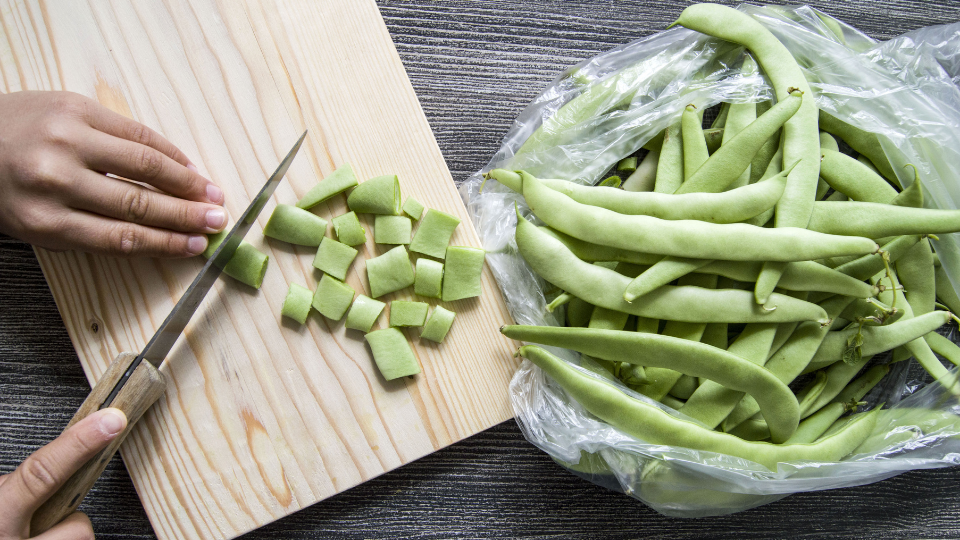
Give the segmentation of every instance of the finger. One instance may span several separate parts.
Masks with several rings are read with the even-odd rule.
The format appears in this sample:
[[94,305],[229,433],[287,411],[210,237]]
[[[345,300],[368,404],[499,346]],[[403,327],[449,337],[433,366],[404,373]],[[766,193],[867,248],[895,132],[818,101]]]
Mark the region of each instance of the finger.
[[95,129],[104,133],[153,148],[167,156],[185,167],[191,163],[187,156],[168,140],[152,129],[134,120],[113,111],[105,107],[91,107],[86,110],[85,118],[88,124]]
[[35,510],[61,487],[64,482],[78,469],[109,444],[126,426],[126,418],[122,411],[110,407],[94,413],[63,432],[58,438],[35,452],[16,468],[0,488],[0,500],[5,501],[0,507],[0,523],[10,524],[18,523],[22,526],[28,523]]
[[0,475],[0,486],[4,485],[3,484],[9,476],[9,474],[4,474],[6,475]]
[[76,183],[71,183],[71,193],[67,194],[67,203],[75,208],[108,217],[152,227],[190,233],[214,233],[222,229],[227,221],[224,208],[220,206],[184,200],[148,189],[133,183],[108,177],[85,169]]
[[77,249],[95,254],[119,257],[141,256],[145,257],[166,258],[188,257],[198,255],[205,250],[208,242],[206,235],[194,235],[150,227],[106,217],[82,211],[74,211],[61,218],[57,233],[57,245],[41,246],[51,249]]
[[194,201],[221,204],[223,200],[222,190],[207,179],[148,144],[141,143],[99,132],[93,132],[78,144],[78,153],[85,164],[96,171],[112,174],[147,184],[172,195]]
[[84,513],[78,512],[74,512],[58,524],[42,534],[32,538],[35,540],[95,540],[92,524],[89,519]]

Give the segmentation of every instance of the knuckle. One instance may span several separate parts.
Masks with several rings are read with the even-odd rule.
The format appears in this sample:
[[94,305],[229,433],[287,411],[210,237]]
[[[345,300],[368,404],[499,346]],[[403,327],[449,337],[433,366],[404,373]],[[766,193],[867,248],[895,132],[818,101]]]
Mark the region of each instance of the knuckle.
[[62,219],[48,215],[39,208],[26,208],[22,212],[17,214],[20,224],[24,229],[31,230],[42,237],[46,237],[57,236],[63,229]]
[[143,242],[142,236],[135,227],[128,224],[120,224],[115,227],[111,235],[109,248],[118,255],[125,256],[130,256],[136,253],[142,248]]
[[22,470],[21,477],[24,488],[29,496],[35,499],[42,498],[45,494],[55,490],[59,483],[53,472],[53,469],[47,458],[42,455],[34,454],[27,458],[21,465]]
[[125,192],[122,197],[121,207],[126,220],[136,223],[142,223],[146,218],[150,209],[150,198],[146,190],[133,187]]
[[56,156],[47,151],[36,151],[25,157],[20,165],[18,177],[25,179],[35,191],[56,192],[62,190],[65,180],[57,165]]
[[87,112],[88,99],[76,93],[70,92],[59,92],[53,97],[52,108],[56,113],[67,114],[75,116],[82,116]]
[[153,133],[151,129],[139,123],[136,123],[131,126],[128,139],[144,146],[150,147],[153,142]]
[[38,127],[42,138],[46,143],[58,147],[68,147],[73,139],[72,134],[72,127],[70,121],[65,120],[63,116],[53,115],[49,115],[43,119]]
[[147,178],[155,178],[160,175],[163,168],[163,163],[162,156],[155,150],[147,146],[142,146],[137,151],[135,158],[135,166],[137,171],[143,176]]

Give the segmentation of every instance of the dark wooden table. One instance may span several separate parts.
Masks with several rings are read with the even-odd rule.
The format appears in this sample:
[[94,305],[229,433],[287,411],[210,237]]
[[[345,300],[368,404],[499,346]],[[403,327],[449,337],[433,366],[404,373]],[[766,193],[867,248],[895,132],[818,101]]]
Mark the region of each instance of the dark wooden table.
[[[632,498],[600,488],[565,472],[525,440],[512,420],[247,535],[246,539],[567,537],[576,538],[960,538],[960,468],[913,472],[871,486],[795,495],[775,503],[728,517],[687,520],[662,517]],[[521,109],[565,67],[623,43],[663,30],[688,3],[679,1],[647,2],[640,0],[380,0],[379,5],[455,180],[460,181],[484,165]],[[9,472],[28,454],[57,435],[90,389],[30,246],[0,235],[0,473]],[[960,1],[895,0],[883,2],[859,0],[813,2],[813,6],[850,23],[881,41],[923,26],[960,21]],[[93,521],[98,538],[155,538],[121,460],[116,458],[81,507]]]

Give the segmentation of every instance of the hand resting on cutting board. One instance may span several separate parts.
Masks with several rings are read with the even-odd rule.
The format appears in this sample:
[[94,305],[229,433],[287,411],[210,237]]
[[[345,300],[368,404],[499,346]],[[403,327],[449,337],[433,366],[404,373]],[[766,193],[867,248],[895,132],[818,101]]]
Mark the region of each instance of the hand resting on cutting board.
[[[83,96],[68,92],[17,92],[0,96],[0,232],[51,250],[73,249],[113,256],[183,257],[201,254],[208,244],[205,234],[222,230],[226,223],[222,190],[204,177],[181,151],[153,130],[108,109]],[[126,426],[126,417],[117,409],[105,409],[77,423],[24,461],[14,472],[0,477],[0,540],[28,538],[32,514],[81,466],[101,450]],[[89,519],[78,511],[36,538],[63,540],[93,539],[94,535]]]
[[109,256],[186,257],[202,253],[208,243],[205,234],[219,231],[226,225],[222,190],[203,176],[182,152],[158,133],[81,95],[69,92],[26,91],[0,95],[0,232],[51,250],[75,249]]
[[[127,423],[124,413],[114,408],[107,408],[90,415],[63,432],[59,437],[30,456],[12,473],[0,477],[0,540],[9,540],[30,538],[29,532],[32,515],[77,469],[92,458],[123,430]],[[57,525],[35,538],[47,540],[84,540],[93,539],[94,535],[90,521],[83,513],[75,512]]]

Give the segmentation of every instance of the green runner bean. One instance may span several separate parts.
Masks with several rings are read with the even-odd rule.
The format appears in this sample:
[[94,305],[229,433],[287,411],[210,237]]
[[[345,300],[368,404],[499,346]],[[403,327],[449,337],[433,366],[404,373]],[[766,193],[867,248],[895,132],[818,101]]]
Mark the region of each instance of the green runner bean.
[[689,180],[693,175],[709,158],[709,153],[703,133],[701,121],[697,108],[693,104],[687,105],[681,117],[681,134],[683,143],[684,179]]
[[[782,174],[756,185],[752,185],[721,193],[691,193],[679,195],[651,192],[625,192],[619,189],[604,187],[590,187],[563,180],[547,179],[538,179],[544,186],[561,193],[582,204],[604,208],[621,214],[634,215],[644,215],[671,220],[695,220],[716,223],[734,223],[746,220],[774,207],[781,195],[786,182],[786,174]],[[502,169],[494,169],[485,174],[485,178],[492,178],[518,192],[522,192],[522,178],[519,173]]]
[[772,441],[779,442],[786,440],[798,426],[800,410],[796,398],[787,386],[763,368],[726,351],[694,341],[653,334],[607,330],[518,325],[509,325],[501,328],[501,333],[512,339],[571,349],[600,359],[638,364],[648,367],[670,368],[687,375],[709,379],[731,389],[749,394],[757,401],[770,428]]
[[940,210],[899,206],[875,203],[852,201],[839,202],[831,201],[817,201],[808,226],[810,230],[831,234],[868,237],[876,239],[891,236],[922,234],[946,234],[960,231],[960,210]]
[[679,287],[665,286],[647,295],[643,302],[629,303],[623,300],[623,292],[630,280],[621,274],[580,260],[561,242],[518,215],[516,242],[521,255],[536,273],[549,282],[579,298],[589,298],[593,304],[636,315],[653,318],[694,322],[785,322],[803,320],[827,321],[826,313],[819,306],[776,293],[773,300],[778,306],[774,311],[767,311],[753,303],[750,292],[738,290],[707,290],[697,287]]
[[803,100],[799,91],[795,91],[733,137],[730,141],[723,145],[692,175],[688,174],[685,181],[675,193],[679,194],[697,192],[719,192],[731,185],[750,165],[753,159],[760,149],[785,123],[791,117],[800,109]]
[[622,192],[648,192],[653,190],[654,188],[659,162],[660,148],[655,148],[649,152],[640,163],[634,172],[622,183]]
[[664,133],[663,145],[660,152],[654,189],[656,193],[673,194],[682,183],[684,178],[683,145],[681,134],[681,122],[676,122],[667,128]]
[[876,424],[876,414],[867,414],[852,421],[841,430],[812,444],[806,445],[781,445],[745,442],[735,437],[704,428],[694,423],[674,417],[654,406],[630,397],[609,383],[590,376],[539,347],[527,346],[519,348],[518,354],[530,360],[542,369],[589,412],[614,427],[649,444],[670,445],[726,454],[756,462],[775,470],[778,463],[799,460],[836,461],[848,454],[868,436]]
[[816,367],[822,367],[840,361],[851,337],[862,332],[863,339],[862,354],[867,357],[889,350],[917,339],[935,330],[950,320],[952,313],[944,311],[935,311],[922,315],[903,319],[891,324],[882,326],[863,326],[855,325],[842,331],[830,332],[824,339],[819,349],[812,359],[808,369],[812,370]]
[[629,216],[579,203],[567,196],[547,187],[532,175],[521,171],[523,196],[533,213],[551,227],[589,242],[627,249],[641,249],[648,252],[674,256],[707,259],[778,261],[810,260],[838,255],[865,254],[875,252],[879,249],[875,242],[865,238],[821,234],[798,228],[769,229],[742,224],[715,224],[684,220],[673,221],[644,216]]
[[857,152],[865,156],[884,176],[893,181],[897,181],[897,176],[879,142],[877,135],[852,126],[823,111],[819,111],[819,124],[822,129],[839,137]]

